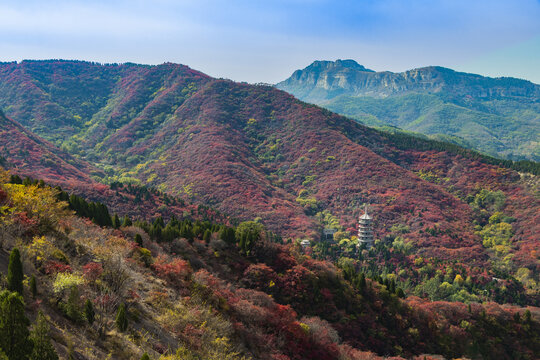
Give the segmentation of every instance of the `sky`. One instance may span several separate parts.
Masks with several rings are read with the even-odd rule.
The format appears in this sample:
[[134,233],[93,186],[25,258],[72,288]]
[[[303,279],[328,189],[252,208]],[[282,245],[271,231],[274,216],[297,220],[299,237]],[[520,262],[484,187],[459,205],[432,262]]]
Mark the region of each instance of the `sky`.
[[372,70],[397,72],[430,65],[438,65],[489,76],[511,76],[526,79],[540,84],[540,0],[362,0],[350,1],[328,0],[125,0],[54,0],[0,1],[0,61],[19,61],[25,59],[73,59],[103,62],[130,62],[152,64],[167,62],[182,63],[215,77],[232,79],[238,81],[276,83],[288,77],[294,70],[305,67],[315,60],[353,59]]

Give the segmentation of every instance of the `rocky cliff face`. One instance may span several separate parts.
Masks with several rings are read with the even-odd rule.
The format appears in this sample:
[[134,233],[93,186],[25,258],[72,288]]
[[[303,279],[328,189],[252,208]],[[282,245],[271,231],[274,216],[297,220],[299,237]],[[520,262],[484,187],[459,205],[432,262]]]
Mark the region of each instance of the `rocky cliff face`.
[[437,93],[446,92],[456,95],[486,98],[501,97],[540,97],[540,86],[524,80],[509,78],[489,78],[478,75],[458,72],[446,68],[433,66],[415,69],[400,73],[384,72],[375,72],[366,68],[352,60],[338,60],[334,61],[316,61],[304,69],[295,71],[290,78],[275,85],[280,89],[290,92],[302,100],[313,102],[320,102],[332,99],[339,95],[360,96],[368,96],[381,98],[415,92],[420,93]]

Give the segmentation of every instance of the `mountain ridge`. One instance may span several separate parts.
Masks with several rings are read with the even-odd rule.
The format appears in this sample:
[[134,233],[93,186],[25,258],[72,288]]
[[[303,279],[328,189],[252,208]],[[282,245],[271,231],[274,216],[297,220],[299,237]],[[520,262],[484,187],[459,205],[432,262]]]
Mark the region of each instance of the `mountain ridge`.
[[[354,86],[357,84],[347,84],[354,92],[350,96],[362,96],[371,95],[383,97],[414,91],[423,90],[437,92],[442,89],[436,86],[421,88],[422,83],[430,85],[430,80],[438,79],[442,81],[440,86],[454,86],[459,85],[459,81],[455,81],[456,76],[477,81],[477,85],[488,84],[496,88],[493,92],[484,92],[471,88],[469,93],[465,92],[461,95],[472,95],[487,97],[495,95],[514,96],[522,96],[529,95],[540,96],[540,86],[529,81],[510,77],[504,77],[492,78],[470,73],[456,71],[452,69],[439,66],[429,66],[417,68],[401,72],[381,71],[375,71],[367,69],[353,60],[324,61],[318,60],[301,70],[296,70],[290,78],[276,84],[277,88],[284,89],[294,86],[294,81],[305,81],[307,85],[314,88],[318,87],[317,79],[322,75],[327,79],[329,75],[322,71],[333,71],[332,75],[341,75],[342,70],[352,76],[360,77],[365,83]],[[299,99],[311,102],[329,99],[328,97],[320,98],[315,95],[302,95]],[[327,83],[327,90],[331,91],[343,86],[339,81],[337,87]],[[382,85],[377,86],[376,82],[369,78],[377,78]],[[416,81],[407,86],[405,81],[409,79]],[[511,86],[521,85],[521,89],[516,89]],[[316,70],[323,72],[318,74],[312,72]],[[349,79],[340,79],[346,81]]]
[[326,68],[311,65],[302,70],[295,71],[291,77],[277,84],[277,88],[290,92],[301,100],[314,103],[371,126],[396,126],[402,129],[432,136],[453,136],[462,144],[471,144],[471,147],[493,156],[514,159],[540,160],[540,86],[529,81],[512,78],[490,78],[434,66],[415,69],[400,73],[359,71],[350,66],[345,66],[340,62],[326,62]]

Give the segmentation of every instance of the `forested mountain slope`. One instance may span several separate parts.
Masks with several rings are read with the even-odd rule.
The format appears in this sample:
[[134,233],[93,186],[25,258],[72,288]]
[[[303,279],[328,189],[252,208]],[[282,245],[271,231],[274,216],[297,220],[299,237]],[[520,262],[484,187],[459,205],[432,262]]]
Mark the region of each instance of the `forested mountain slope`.
[[490,78],[472,74],[463,73],[440,67],[419,68],[401,73],[377,72],[366,69],[352,60],[339,60],[335,61],[316,61],[304,69],[295,71],[289,78],[277,84],[278,88],[289,92],[302,100],[314,103],[372,126],[392,125],[404,129],[440,138],[477,149],[490,155],[514,159],[540,160],[540,86],[527,81],[511,78]]
[[42,178],[48,180],[53,180],[59,184],[88,184],[93,181],[89,178],[93,174],[99,174],[100,171],[96,168],[85,162],[74,158],[70,155],[60,150],[49,142],[37,136],[25,129],[18,123],[8,118],[0,111],[0,157],[1,165],[7,167],[14,169],[17,173],[24,176],[29,175],[38,175]]
[[[271,242],[262,225],[247,221],[234,228],[187,216],[165,222],[160,217],[152,224],[138,221],[118,223],[111,218],[99,227],[80,213],[82,198],[76,200],[43,184],[10,182],[10,175],[0,168],[0,316],[11,321],[0,321],[0,356],[11,359],[82,359],[158,359],[162,360],[331,359],[355,360],[370,359],[432,359],[457,357],[511,359],[534,359],[539,349],[540,322],[537,308],[522,308],[491,303],[471,304],[426,301],[404,295],[389,278],[375,280],[350,265],[338,266],[303,255],[298,244],[281,245]],[[155,232],[163,224],[164,232]],[[169,239],[166,233],[176,234]]]
[[[412,289],[426,278],[443,278],[446,267],[471,275],[471,292],[504,302],[537,303],[539,254],[536,250],[540,228],[537,178],[511,169],[538,171],[538,164],[503,162],[447,144],[380,132],[318,107],[301,102],[285,92],[266,86],[257,86],[214,79],[181,65],[171,64],[148,66],[130,64],[110,65],[63,61],[37,61],[1,65],[5,97],[0,98],[14,118],[80,159],[89,162],[102,171],[93,174],[93,179],[105,182],[135,183],[159,189],[161,193],[209,206],[240,220],[259,219],[268,229],[283,237],[319,239],[321,230],[331,218],[342,230],[339,240],[345,248],[354,242],[356,221],[363,203],[370,203],[376,224],[376,237],[382,240],[380,249],[362,260],[382,266],[379,270],[399,274],[398,281],[414,280],[409,290],[421,293],[423,289]],[[114,199],[104,196],[100,201],[109,202],[115,212],[135,214],[136,207],[120,207]],[[412,249],[407,255],[396,251],[400,240],[410,245]],[[159,208],[149,212],[141,206],[138,212],[147,218],[159,214]],[[488,293],[481,295],[487,283],[491,284]],[[508,280],[499,284],[493,277]],[[40,167],[33,176],[39,178]]]
[[19,124],[0,113],[0,165],[10,170],[12,174],[23,178],[28,177],[40,180],[53,185],[60,186],[76,194],[84,194],[85,198],[94,201],[106,202],[111,209],[122,214],[149,220],[161,216],[181,215],[185,213],[205,219],[220,220],[224,221],[228,218],[215,210],[198,204],[193,204],[186,199],[169,196],[155,189],[135,185],[115,183],[111,186],[94,181],[92,177],[103,176],[103,172],[83,160],[77,159],[57,148],[52,144],[26,130]]

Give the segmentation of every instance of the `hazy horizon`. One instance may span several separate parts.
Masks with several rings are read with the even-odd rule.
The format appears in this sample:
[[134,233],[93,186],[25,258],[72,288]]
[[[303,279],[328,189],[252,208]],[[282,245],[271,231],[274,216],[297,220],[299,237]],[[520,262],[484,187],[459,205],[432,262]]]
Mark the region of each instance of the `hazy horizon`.
[[[69,61],[82,62],[95,63],[103,65],[120,64],[132,64],[144,66],[157,66],[168,63],[183,65],[187,66],[192,69],[210,75],[201,70],[189,64],[185,64],[171,61],[167,61],[153,64],[148,63],[125,61],[127,62],[105,62],[83,59],[73,59],[51,58],[44,58],[42,59],[24,59],[18,60],[0,61],[0,63],[4,63],[15,62],[20,63],[26,61]],[[468,71],[462,71],[455,69],[451,69],[460,72],[469,73],[493,78],[502,77],[509,77],[532,82],[537,85],[540,85],[540,83],[537,83],[528,79],[511,76],[507,76],[503,75],[499,76],[491,76]],[[310,63],[299,67],[294,70],[302,70],[311,64],[316,61],[321,61],[356,60],[352,59],[315,59]],[[421,67],[416,67],[400,71],[393,71],[382,69],[376,70],[378,72],[384,72],[389,71],[394,73],[405,72],[411,70],[439,65],[432,64],[434,65],[428,65]],[[265,84],[274,85],[286,79],[286,78],[271,83],[262,81],[253,81],[247,83],[256,84]],[[213,77],[226,79],[239,82],[248,82],[244,80],[237,80],[222,76],[216,75],[211,75]],[[362,65],[364,64],[358,63]],[[370,70],[374,70],[367,68]]]

